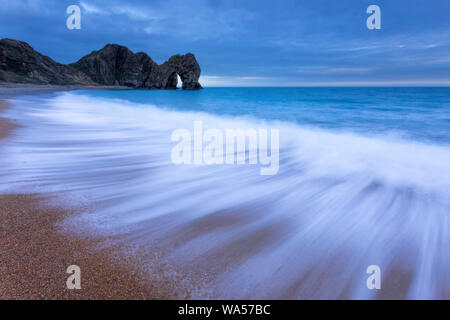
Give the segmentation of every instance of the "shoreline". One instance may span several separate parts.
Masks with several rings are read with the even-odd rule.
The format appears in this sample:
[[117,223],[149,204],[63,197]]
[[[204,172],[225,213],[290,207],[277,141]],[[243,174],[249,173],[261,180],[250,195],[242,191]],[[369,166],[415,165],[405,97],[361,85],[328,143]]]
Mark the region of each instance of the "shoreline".
[[[362,142],[373,141],[357,138],[332,140],[336,135],[305,135],[303,139],[313,138],[326,146],[332,142],[338,147],[351,142],[363,149],[355,155],[370,164],[361,168],[362,175],[348,178],[348,171],[325,163],[327,171],[305,177],[313,179],[293,192],[299,185],[295,182],[285,184],[290,195],[282,205],[287,209],[308,201],[319,191],[325,198],[311,203],[311,210],[299,219],[289,210],[281,210],[270,205],[281,193],[269,194],[285,176],[266,184],[253,202],[233,192],[227,185],[251,189],[255,184],[235,184],[234,175],[226,176],[229,170],[205,183],[198,183],[195,190],[212,190],[231,197],[223,197],[224,205],[208,205],[209,195],[198,200],[199,205],[206,203],[204,210],[187,212],[199,208],[191,202],[191,190],[166,194],[166,186],[176,186],[190,176],[163,176],[164,180],[154,179],[146,173],[166,174],[171,167],[158,170],[147,162],[167,154],[163,147],[159,154],[152,146],[161,146],[159,139],[145,139],[146,152],[140,153],[142,138],[150,135],[163,117],[158,115],[151,121],[143,121],[137,139],[125,140],[130,157],[123,161],[123,140],[116,144],[101,138],[116,122],[117,117],[102,118],[109,111],[109,105],[96,109],[96,101],[75,103],[68,109],[81,119],[93,120],[87,127],[68,121],[40,123],[56,114],[65,112],[66,108],[46,108],[31,98],[24,102],[24,115],[18,98],[9,100],[14,107],[7,113],[10,120],[21,119],[22,130],[4,130],[12,134],[7,144],[18,157],[6,157],[4,172],[11,167],[32,187],[43,183],[45,190],[67,190],[66,184],[87,187],[78,199],[62,192],[0,195],[0,274],[4,281],[0,281],[0,299],[256,299],[306,299],[328,297],[332,299],[402,299],[428,297],[448,297],[448,291],[445,282],[422,294],[414,291],[418,280],[426,289],[431,282],[423,283],[415,264],[432,260],[417,248],[421,238],[416,238],[416,225],[410,220],[411,226],[397,240],[391,236],[403,222],[403,212],[415,214],[414,208],[425,208],[431,212],[444,212],[446,202],[439,202],[445,194],[431,189],[430,196],[438,201],[433,204],[395,182],[373,188],[386,173],[370,163],[378,159],[382,165],[393,160],[393,166],[387,166],[389,174],[400,165],[412,166],[413,173],[420,172],[413,166],[447,168],[442,161],[404,159],[404,155],[413,151],[421,157],[431,149],[409,144],[400,144],[382,141],[381,149],[391,152],[393,156],[377,158],[371,149],[362,148]],[[382,283],[383,291],[375,292],[357,291],[353,288],[365,289],[365,278],[367,266],[380,261],[374,261],[382,250],[384,241],[393,241],[394,249],[383,256],[380,265],[385,279]],[[81,267],[82,291],[66,290],[65,282],[69,275],[65,271],[70,264]],[[255,291],[250,288],[277,273],[280,269],[290,279],[271,282]],[[374,208],[366,218],[360,209],[347,211],[348,203],[366,203]],[[348,237],[342,238],[335,231],[336,220],[341,228],[362,222]],[[40,153],[40,146],[46,148],[49,142],[62,156],[55,152],[48,162],[40,163],[48,154]],[[313,148],[304,148],[312,153],[312,159],[298,158],[307,165],[321,159],[322,154]],[[128,114],[118,113],[121,119],[120,126],[127,128],[135,124],[135,116],[127,118]],[[135,226],[120,228],[123,212],[130,214],[125,219],[137,218]],[[79,138],[86,152],[76,148],[72,162],[70,140]],[[276,261],[288,260],[287,265],[270,264],[273,254],[272,248],[281,248]],[[106,160],[112,160],[106,170],[88,171],[79,180],[76,175],[101,166]],[[428,188],[421,178],[413,175],[410,185]],[[103,144],[112,148],[96,154],[94,159],[88,154]],[[315,212],[331,217],[316,226]],[[450,156],[449,151],[438,148],[435,154],[446,160]],[[76,174],[41,175],[48,169]],[[373,218],[380,221],[374,232],[367,232]],[[10,163],[15,160],[35,159],[35,164]],[[343,180],[346,189],[335,188],[336,177]],[[342,197],[341,190],[349,190],[359,196]],[[97,223],[108,225],[111,220],[112,229],[95,228]],[[377,175],[366,180],[367,171],[377,169]],[[359,245],[358,241],[367,234],[372,241]],[[20,144],[38,147],[20,152]],[[334,288],[323,287],[327,281],[337,281]],[[337,207],[330,208],[328,199],[337,199]],[[14,174],[1,179],[15,184]],[[302,234],[302,226],[311,227],[313,232]],[[286,176],[301,180],[306,175],[296,174]],[[391,206],[390,196],[398,199],[398,205]],[[346,262],[350,254],[356,258],[349,266]],[[294,246],[309,248],[302,252],[293,250]],[[338,157],[353,163],[355,154],[350,157]],[[175,201],[181,201],[168,210],[164,207]],[[312,249],[318,253],[302,260]],[[436,183],[446,185],[448,180],[435,179]],[[337,175],[328,175],[329,168],[336,169]],[[267,264],[267,269],[259,271],[258,264]],[[80,212],[93,217],[78,219]],[[78,166],[78,158],[87,161],[83,166]],[[155,115],[151,112],[143,114],[142,119]],[[430,248],[437,251],[443,248],[436,244]],[[110,220],[97,219],[96,212]],[[417,202],[411,209],[402,205]],[[218,180],[226,187],[216,189]],[[99,194],[92,188],[105,187]],[[60,100],[63,105],[76,99]],[[309,273],[309,267],[317,269],[317,273]],[[162,114],[169,124],[174,120]],[[130,184],[118,185],[117,181],[125,181]],[[105,128],[98,137],[94,132]],[[25,168],[35,169],[26,174]],[[355,215],[346,221],[350,212]],[[407,176],[400,170],[400,178]],[[443,221],[432,219],[433,224]],[[187,214],[179,216],[182,209]],[[52,130],[55,123],[59,130]],[[309,241],[309,234],[316,240]],[[110,168],[126,169],[116,171]],[[349,151],[343,148],[344,155]]]
[[2,115],[5,111],[11,107],[10,103],[5,100],[0,99],[0,145],[2,140],[7,137],[11,134],[12,130],[19,127],[18,125],[3,117],[2,116]]
[[85,88],[90,89],[88,88],[95,89],[121,89],[136,90],[132,88],[124,86],[116,85],[112,86],[106,85],[64,85],[42,84],[20,83],[8,82],[0,81],[0,88],[12,88],[35,89],[56,89],[60,88],[62,90],[66,90],[71,88],[80,89]]
[[[0,99],[12,98],[16,96],[21,96],[55,92],[62,91],[85,90],[137,90],[132,88],[120,86],[100,86],[102,85],[94,86],[68,85],[46,85],[30,84],[2,82],[0,82]],[[0,109],[0,115],[2,112]]]
[[[147,299],[186,299],[187,295],[177,293],[178,288],[163,276],[153,280],[144,270],[140,270],[138,258],[121,253],[126,249],[123,244],[106,246],[101,245],[106,241],[115,240],[102,237],[98,238],[82,233],[62,232],[61,223],[69,216],[76,213],[75,209],[51,205],[47,202],[55,197],[41,194],[0,194],[0,266],[0,300],[33,299]],[[1,116],[11,105],[0,95],[0,149],[2,140],[11,135],[18,125]],[[69,265],[78,265],[81,270],[81,290],[70,290],[66,288],[66,281],[69,276],[66,272]]]

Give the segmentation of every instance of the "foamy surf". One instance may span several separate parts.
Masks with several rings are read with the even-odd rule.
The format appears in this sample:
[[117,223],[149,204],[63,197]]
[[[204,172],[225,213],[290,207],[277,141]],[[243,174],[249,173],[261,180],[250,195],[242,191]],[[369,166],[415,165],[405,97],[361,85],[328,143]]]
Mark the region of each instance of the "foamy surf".
[[[16,99],[7,116],[17,119],[24,126],[6,144],[0,163],[8,174],[0,177],[0,191],[67,192],[95,205],[96,210],[73,218],[90,229],[119,236],[145,250],[161,250],[164,260],[197,284],[192,297],[243,298],[449,298],[450,290],[448,248],[450,244],[450,146],[401,139],[388,135],[365,135],[348,132],[335,132],[283,122],[244,117],[220,116],[198,112],[162,109],[156,106],[69,93],[49,98]],[[180,128],[191,128],[195,120],[202,120],[206,128],[280,128],[280,169],[275,176],[260,176],[258,167],[247,165],[174,165],[169,157],[174,143],[170,141],[171,131]],[[382,271],[382,291],[370,291],[366,286],[368,265],[379,265]]]

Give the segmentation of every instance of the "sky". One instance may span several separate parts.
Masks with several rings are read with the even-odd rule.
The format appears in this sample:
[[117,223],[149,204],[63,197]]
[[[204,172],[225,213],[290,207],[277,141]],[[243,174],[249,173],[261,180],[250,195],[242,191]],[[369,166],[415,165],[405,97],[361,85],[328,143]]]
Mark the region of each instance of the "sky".
[[[61,63],[72,63],[92,51],[100,49],[108,43],[115,43],[126,46],[135,52],[144,51],[158,63],[162,63],[174,54],[194,53],[202,69],[200,82],[205,86],[301,86],[406,85],[450,85],[450,0],[257,0],[134,0],[127,1],[103,0],[0,0],[0,38],[10,38],[28,42],[35,49]],[[81,9],[81,30],[69,30],[66,26],[68,5],[78,5]],[[366,25],[368,5],[379,5],[381,12],[381,29],[369,30]]]

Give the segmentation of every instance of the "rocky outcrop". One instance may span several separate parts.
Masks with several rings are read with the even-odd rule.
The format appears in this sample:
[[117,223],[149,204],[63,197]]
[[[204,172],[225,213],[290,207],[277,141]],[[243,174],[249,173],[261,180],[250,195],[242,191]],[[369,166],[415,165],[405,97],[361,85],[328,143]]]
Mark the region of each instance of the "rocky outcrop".
[[97,83],[105,85],[119,85],[133,87],[141,87],[145,79],[144,71],[151,71],[154,62],[146,55],[135,54],[125,47],[117,45],[107,44],[102,50],[94,51],[82,58],[71,66],[81,71],[86,74]]
[[[178,80],[176,75],[178,74],[181,80],[183,89],[190,90],[201,89],[202,87],[198,81],[200,77],[200,68],[195,57],[192,53],[187,53],[189,54],[172,56],[170,59],[159,66],[159,72],[162,76],[163,81],[167,78],[166,85],[170,88],[176,88]],[[145,86],[151,85],[153,82],[153,75],[151,72],[149,78],[145,84]]]
[[46,56],[40,54],[25,42],[9,39],[0,39],[0,80],[7,82],[22,83],[44,84],[63,85],[91,85],[95,84],[89,76],[70,66],[58,63]]
[[182,82],[182,88],[189,90],[202,88],[198,81],[200,76],[200,67],[193,54],[179,55],[172,56],[169,60],[160,65],[153,61],[147,54],[140,52],[135,54],[126,47],[114,44],[108,44],[103,49],[90,53],[71,65],[66,65],[55,62],[51,58],[44,56],[37,52],[27,43],[9,39],[1,39],[0,44],[0,80],[8,82],[45,84],[66,85],[105,85],[114,86],[118,85],[134,88],[163,89],[176,89],[178,82],[178,74]]
[[91,77],[95,82],[105,85],[119,85],[137,88],[162,89],[176,89],[178,82],[177,73],[182,81],[182,89],[200,89],[202,88],[198,81],[200,76],[200,67],[193,54],[179,55],[172,56],[169,60],[160,65],[153,61],[147,54],[140,52],[135,54],[126,47],[114,44],[108,44],[103,49],[93,52],[71,65]]

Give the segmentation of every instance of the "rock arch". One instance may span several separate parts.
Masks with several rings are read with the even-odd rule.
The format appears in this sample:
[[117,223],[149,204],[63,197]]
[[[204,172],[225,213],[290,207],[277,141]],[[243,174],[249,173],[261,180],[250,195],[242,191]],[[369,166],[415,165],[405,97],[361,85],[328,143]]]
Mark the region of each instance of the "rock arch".
[[182,81],[182,89],[189,90],[202,89],[199,80],[201,69],[195,57],[191,52],[184,55],[174,55],[167,61],[160,65],[153,61],[147,54],[140,52],[135,54],[126,47],[113,44],[108,44],[102,50],[95,51],[76,62],[72,66],[88,75],[92,79],[98,83],[106,85],[121,85],[135,88],[158,89],[176,89],[178,84],[177,73]]
[[175,74],[175,80],[176,78],[175,87],[176,87],[178,80],[176,77],[176,73],[179,75],[182,82],[182,89],[189,90],[202,88],[199,82],[199,79],[201,71],[200,67],[193,54],[188,52],[186,55],[176,55],[171,57],[168,61],[164,63],[159,67],[163,69],[167,69],[170,78]]

